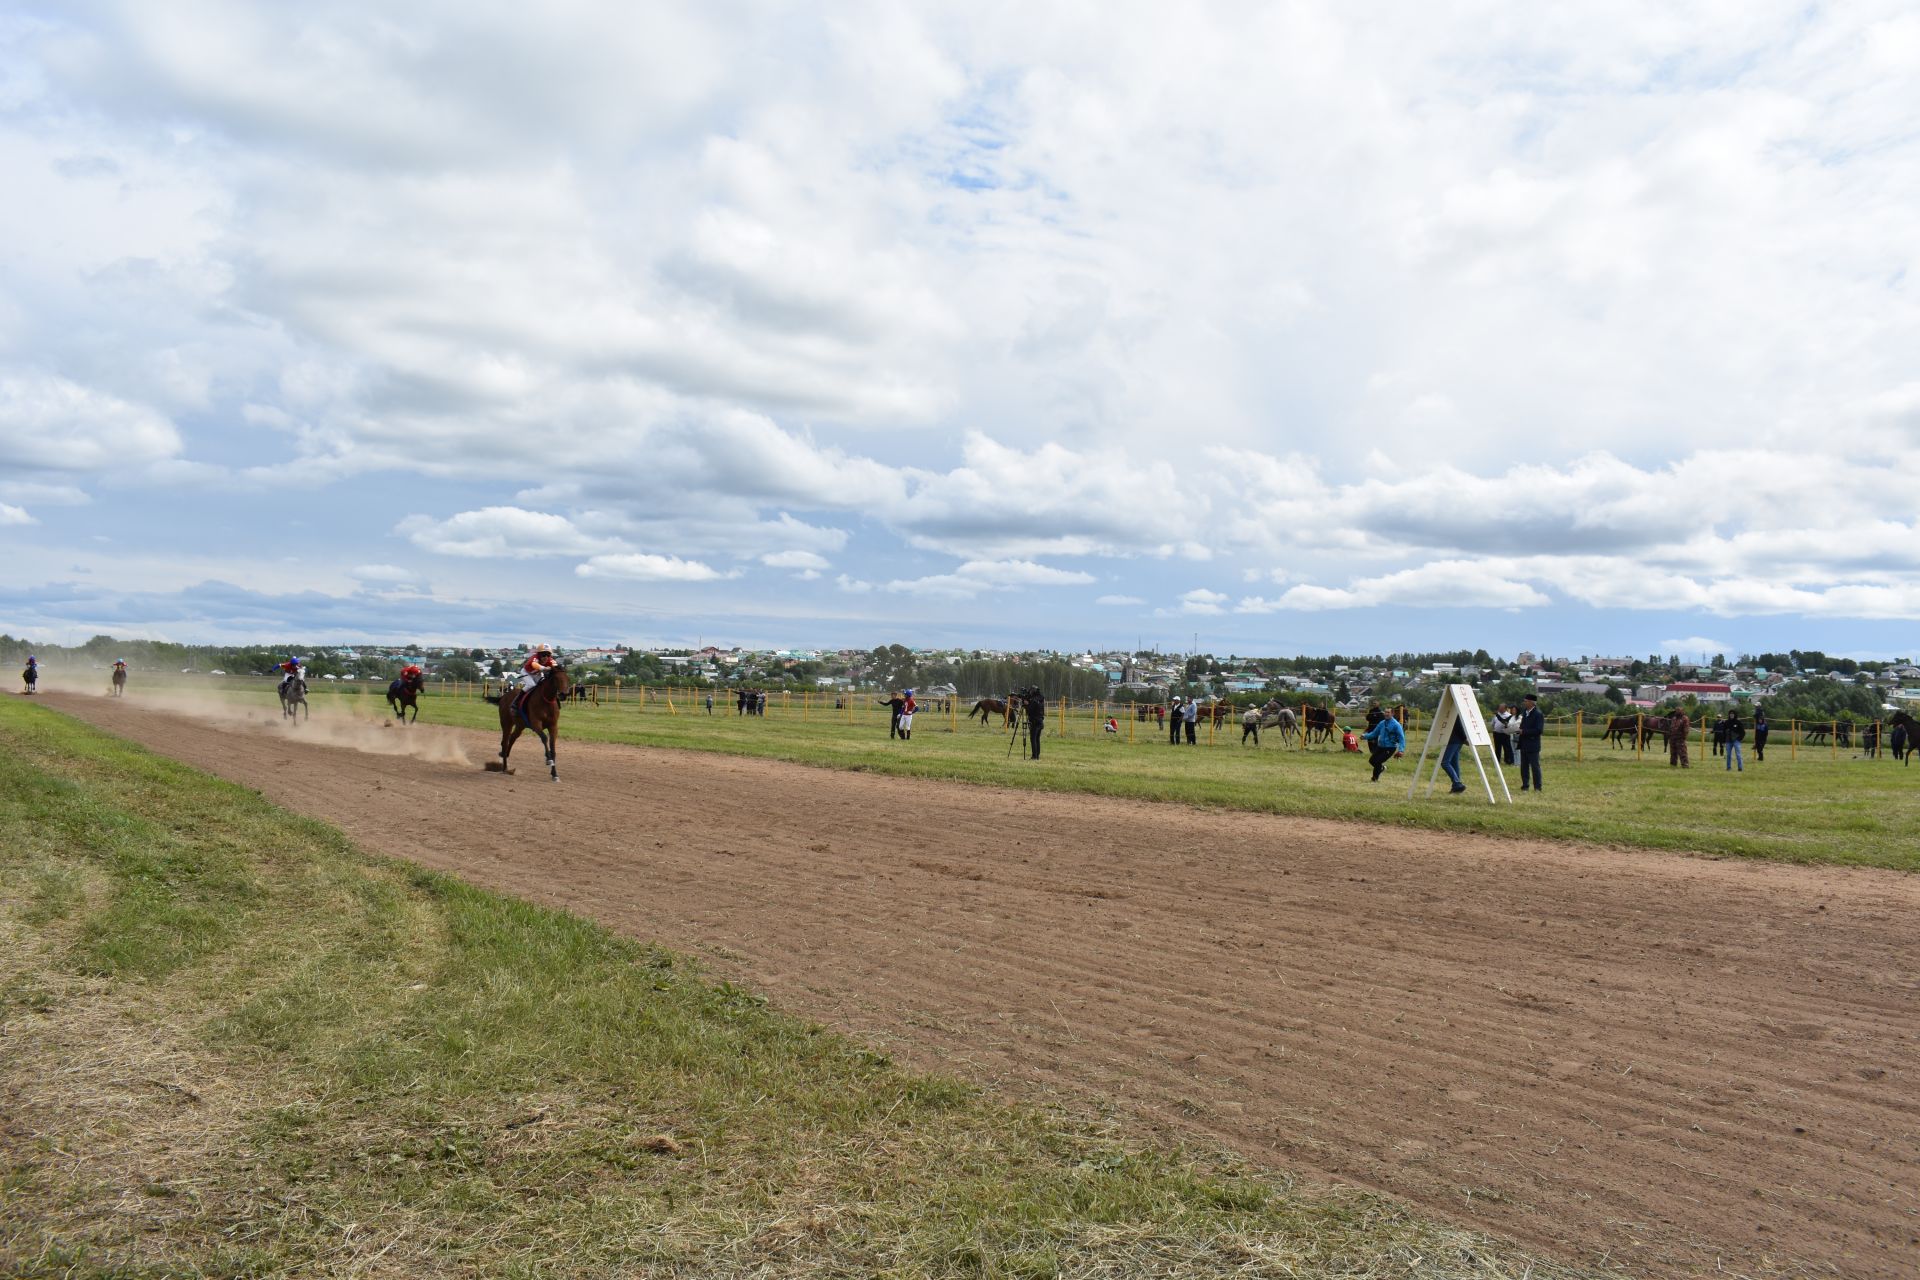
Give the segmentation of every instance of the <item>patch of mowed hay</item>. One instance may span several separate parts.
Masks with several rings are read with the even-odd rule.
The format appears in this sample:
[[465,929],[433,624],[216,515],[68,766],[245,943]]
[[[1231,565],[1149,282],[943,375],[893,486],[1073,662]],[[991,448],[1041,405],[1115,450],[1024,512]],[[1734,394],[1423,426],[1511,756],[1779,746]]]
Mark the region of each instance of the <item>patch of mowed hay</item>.
[[110,980],[67,974],[51,958],[47,939],[8,913],[0,916],[0,1044],[0,1176],[7,1192],[0,1200],[0,1250],[15,1265],[36,1257],[87,1256],[132,1267],[156,1264],[172,1256],[183,1233],[198,1238],[232,1224],[226,1191],[210,1171],[223,1167],[239,1144],[247,1110],[259,1104],[242,1083],[211,1068],[204,1057],[186,1048],[191,1036]]

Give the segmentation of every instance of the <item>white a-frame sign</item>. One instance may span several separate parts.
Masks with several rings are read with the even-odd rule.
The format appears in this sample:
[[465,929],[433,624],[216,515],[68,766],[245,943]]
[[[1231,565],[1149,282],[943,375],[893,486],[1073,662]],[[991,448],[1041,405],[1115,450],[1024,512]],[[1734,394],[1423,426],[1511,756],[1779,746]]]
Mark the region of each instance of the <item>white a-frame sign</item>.
[[1457,722],[1464,728],[1467,740],[1466,747],[1471,754],[1490,803],[1497,803],[1487,773],[1481,762],[1479,751],[1484,746],[1495,765],[1494,774],[1501,781],[1501,792],[1509,803],[1513,802],[1505,778],[1493,756],[1491,739],[1480,708],[1470,686],[1463,684],[1450,684],[1440,702],[1407,793],[1412,798],[1429,754],[1434,754],[1434,763],[1425,794],[1430,796],[1441,772],[1440,760]]

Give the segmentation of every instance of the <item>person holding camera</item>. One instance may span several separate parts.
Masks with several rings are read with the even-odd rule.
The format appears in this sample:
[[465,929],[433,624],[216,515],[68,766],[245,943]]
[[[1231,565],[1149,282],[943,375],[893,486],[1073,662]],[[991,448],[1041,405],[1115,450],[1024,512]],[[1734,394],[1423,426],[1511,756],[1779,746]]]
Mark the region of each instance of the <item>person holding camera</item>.
[[1039,687],[1029,687],[1018,694],[1023,703],[1029,736],[1029,759],[1037,760],[1040,756],[1046,709],[1046,701]]

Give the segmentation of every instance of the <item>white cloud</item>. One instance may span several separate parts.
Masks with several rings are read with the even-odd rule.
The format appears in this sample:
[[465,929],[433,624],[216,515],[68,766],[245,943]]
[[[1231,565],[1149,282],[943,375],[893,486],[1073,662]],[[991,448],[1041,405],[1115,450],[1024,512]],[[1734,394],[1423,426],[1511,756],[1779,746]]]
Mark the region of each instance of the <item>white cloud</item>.
[[1727,654],[1733,656],[1734,648],[1723,641],[1696,635],[1674,639],[1662,640],[1658,646],[1658,652],[1663,655],[1677,655],[1686,660],[1691,660],[1703,655]]
[[[1204,588],[1196,588],[1181,594],[1178,612],[1184,614],[1209,616],[1222,614],[1226,611],[1223,606],[1231,598],[1227,595]],[[1163,614],[1167,611],[1156,611]]]
[[24,526],[38,523],[25,509],[4,503],[0,503],[0,526]]
[[385,583],[402,583],[411,582],[415,576],[412,571],[404,567],[387,564],[366,564],[355,567],[349,571],[351,577],[362,582]]
[[1119,594],[1097,596],[1095,603],[1099,605],[1110,606],[1141,606],[1148,602],[1141,597]]
[[587,536],[565,516],[503,506],[463,512],[441,521],[420,514],[406,517],[395,527],[421,549],[448,556],[522,559],[546,556],[590,555],[619,545],[615,540]]
[[165,415],[60,377],[41,374],[0,375],[0,463],[21,467],[71,471],[92,471],[133,466],[174,457],[183,447],[178,431]]
[[582,577],[612,578],[641,581],[702,582],[730,576],[702,563],[669,556],[641,553],[619,553],[594,556],[576,568],[575,573]]
[[773,568],[787,569],[817,572],[829,568],[830,564],[824,557],[810,551],[802,550],[790,550],[766,554],[760,557],[761,563]]
[[1479,564],[1465,561],[1442,561],[1388,574],[1355,580],[1343,589],[1301,584],[1288,589],[1275,602],[1250,598],[1242,603],[1243,612],[1270,612],[1277,609],[1310,611],[1394,605],[1411,607],[1520,609],[1551,604],[1550,598],[1526,582],[1500,577]]

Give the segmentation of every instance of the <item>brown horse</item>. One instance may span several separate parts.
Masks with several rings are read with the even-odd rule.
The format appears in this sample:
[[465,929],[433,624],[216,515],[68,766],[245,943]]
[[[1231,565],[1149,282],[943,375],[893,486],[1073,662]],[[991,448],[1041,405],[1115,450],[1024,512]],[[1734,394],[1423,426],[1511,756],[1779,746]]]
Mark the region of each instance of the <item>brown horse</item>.
[[990,716],[999,714],[1003,719],[1003,727],[1010,727],[1018,721],[1022,704],[1019,699],[984,698],[977,700],[968,716],[970,722],[977,714],[983,727],[990,723]]
[[397,718],[404,723],[408,722],[407,711],[410,707],[413,713],[412,722],[418,722],[418,697],[424,685],[423,677],[416,675],[407,677],[397,678],[390,683],[386,697]]
[[502,740],[499,763],[488,762],[486,768],[509,774],[508,761],[513,744],[525,729],[531,729],[542,742],[551,779],[557,782],[557,730],[561,706],[571,687],[565,666],[555,666],[526,696],[524,706],[516,706],[518,699],[512,688],[499,696],[487,695],[485,700],[498,705]]
[[1332,709],[1307,704],[1304,708],[1302,739],[1303,745],[1317,741],[1330,744],[1334,741],[1338,723]]
[[123,666],[117,666],[113,671],[111,677],[111,697],[123,697],[127,678],[127,669]]

